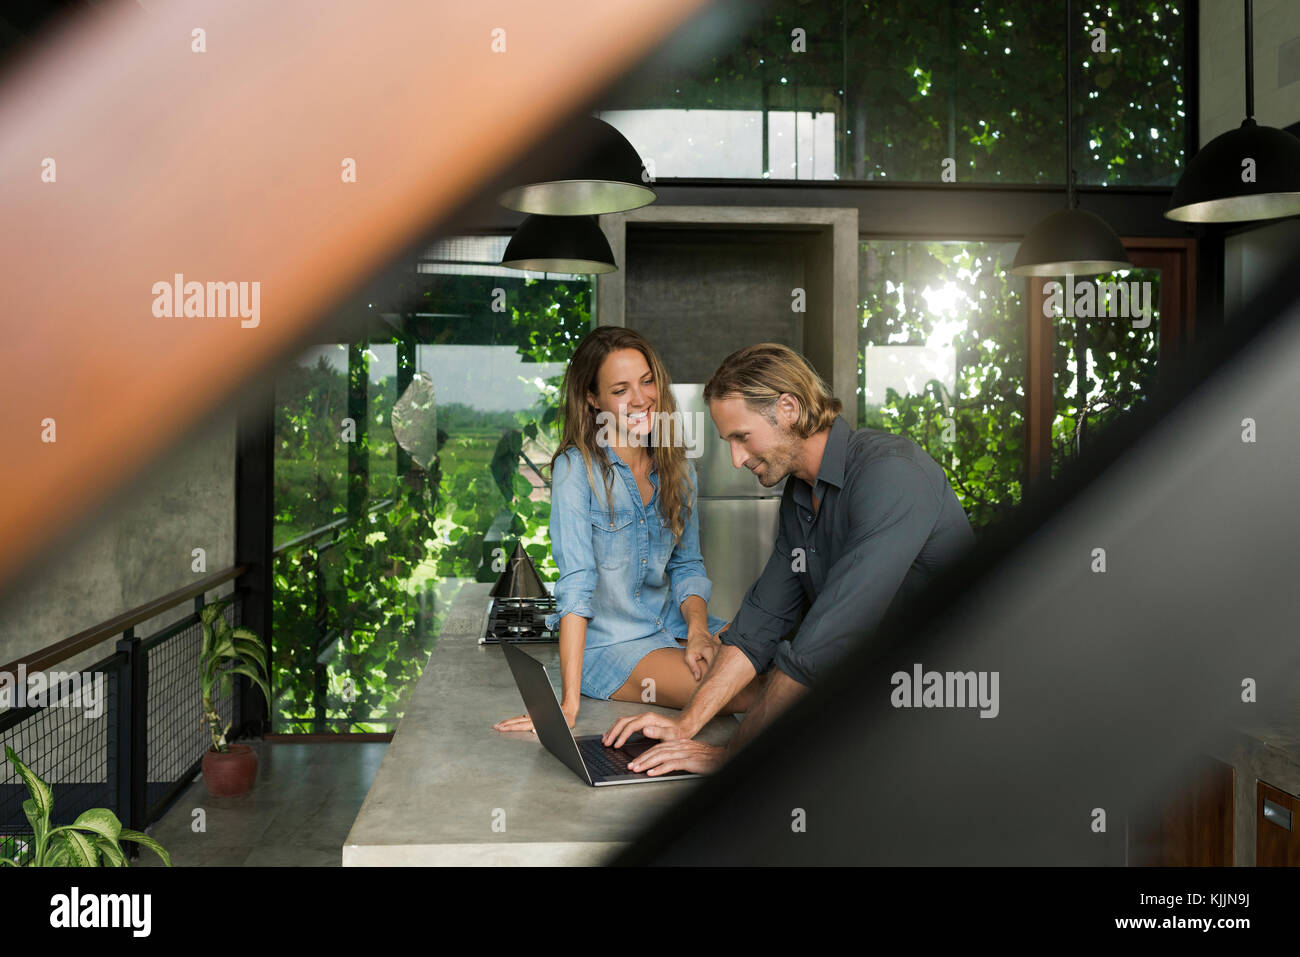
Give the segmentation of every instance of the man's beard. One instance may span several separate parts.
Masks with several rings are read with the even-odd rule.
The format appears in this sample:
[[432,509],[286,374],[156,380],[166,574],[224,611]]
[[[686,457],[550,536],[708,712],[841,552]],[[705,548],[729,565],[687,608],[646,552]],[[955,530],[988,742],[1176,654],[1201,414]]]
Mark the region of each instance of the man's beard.
[[765,488],[774,487],[794,472],[797,464],[796,460],[797,440],[792,430],[786,429],[783,433],[781,442],[762,458],[762,474],[755,476]]

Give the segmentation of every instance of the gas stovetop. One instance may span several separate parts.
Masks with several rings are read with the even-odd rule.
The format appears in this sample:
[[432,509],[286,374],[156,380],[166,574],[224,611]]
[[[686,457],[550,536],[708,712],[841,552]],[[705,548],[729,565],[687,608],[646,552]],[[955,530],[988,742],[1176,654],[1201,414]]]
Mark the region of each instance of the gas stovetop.
[[483,632],[478,643],[497,643],[503,640],[523,643],[552,642],[558,641],[558,632],[545,628],[545,617],[557,610],[554,596],[536,598],[490,598]]

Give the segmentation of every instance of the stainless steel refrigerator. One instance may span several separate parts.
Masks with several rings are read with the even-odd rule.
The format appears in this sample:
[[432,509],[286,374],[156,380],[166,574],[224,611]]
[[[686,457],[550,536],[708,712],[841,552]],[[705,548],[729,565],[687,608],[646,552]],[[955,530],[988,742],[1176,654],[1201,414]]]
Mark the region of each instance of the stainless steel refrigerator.
[[785,481],[768,490],[748,469],[733,467],[729,445],[720,439],[703,398],[703,383],[674,383],[672,389],[679,411],[693,422],[693,432],[686,433],[694,440],[698,457],[693,458],[699,485],[699,513],[700,547],[708,576],[714,585],[708,607],[711,614],[732,620],[745,594],[764,568],[772,552],[777,530],[779,506]]

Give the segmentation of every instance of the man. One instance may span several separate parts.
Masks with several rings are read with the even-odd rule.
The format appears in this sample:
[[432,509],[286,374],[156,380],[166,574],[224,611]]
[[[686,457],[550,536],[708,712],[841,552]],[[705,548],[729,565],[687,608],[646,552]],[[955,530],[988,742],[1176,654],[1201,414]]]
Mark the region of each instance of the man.
[[[733,466],[749,468],[766,488],[786,479],[774,552],[712,653],[709,669],[687,706],[675,717],[648,713],[619,719],[603,736],[605,744],[619,747],[636,731],[661,741],[629,766],[654,776],[678,769],[711,773],[830,670],[857,643],[870,637],[896,599],[904,603],[920,592],[937,571],[974,543],[974,534],[943,470],[923,449],[905,437],[869,428],[852,430],[840,415],[841,403],[800,356],[784,345],[765,343],[729,355],[705,386],[704,396],[720,435],[731,447]],[[771,666],[759,701],[747,714],[725,750],[691,740],[734,694]],[[807,601],[811,603],[792,641],[783,642]]]

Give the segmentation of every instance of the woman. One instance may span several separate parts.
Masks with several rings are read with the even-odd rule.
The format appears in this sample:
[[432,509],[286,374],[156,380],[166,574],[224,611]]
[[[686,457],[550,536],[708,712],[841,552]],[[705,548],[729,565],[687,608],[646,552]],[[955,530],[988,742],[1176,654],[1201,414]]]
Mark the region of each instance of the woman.
[[[555,590],[558,611],[547,617],[547,628],[559,627],[563,711],[571,728],[577,720],[580,696],[685,707],[716,654],[726,622],[706,613],[711,587],[699,550],[694,468],[681,444],[682,429],[669,427],[677,412],[668,376],[654,348],[638,332],[620,327],[599,327],[583,338],[565,375],[561,446],[552,460],[551,540],[560,575]],[[760,680],[756,678],[724,707],[723,713],[744,712],[755,702]],[[499,731],[533,731],[530,717],[523,715],[493,725]]]

